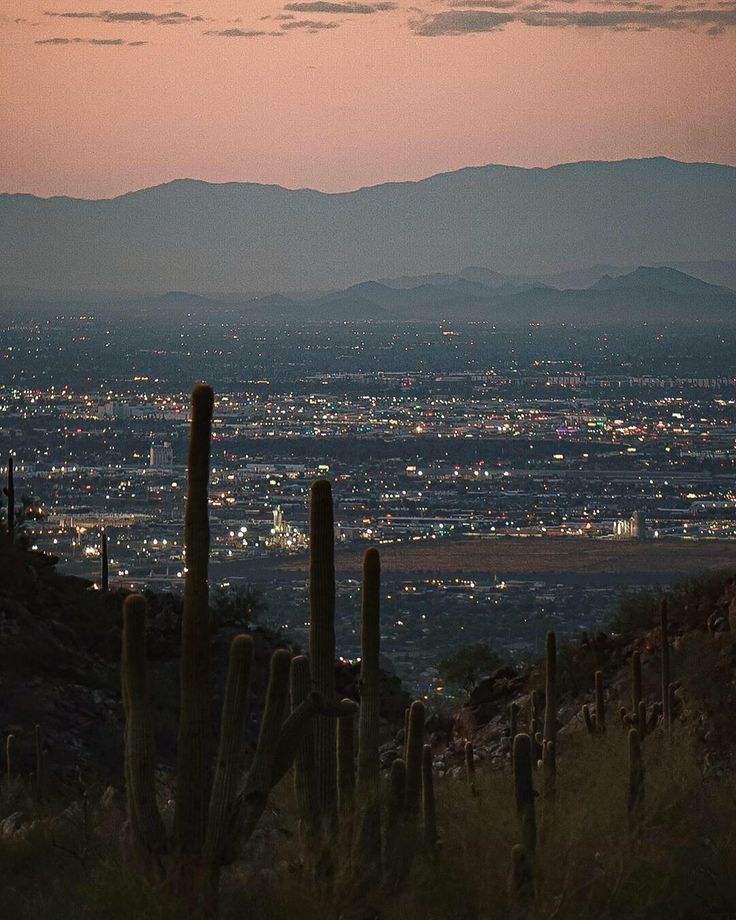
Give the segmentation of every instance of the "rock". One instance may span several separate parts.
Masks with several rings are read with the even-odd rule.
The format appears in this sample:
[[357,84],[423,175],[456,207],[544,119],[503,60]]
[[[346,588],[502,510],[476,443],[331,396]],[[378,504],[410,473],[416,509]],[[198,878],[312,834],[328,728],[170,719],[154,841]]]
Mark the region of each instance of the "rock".
[[13,813],[0,822],[0,837],[7,838],[14,836],[21,828],[25,822],[25,815],[19,811]]

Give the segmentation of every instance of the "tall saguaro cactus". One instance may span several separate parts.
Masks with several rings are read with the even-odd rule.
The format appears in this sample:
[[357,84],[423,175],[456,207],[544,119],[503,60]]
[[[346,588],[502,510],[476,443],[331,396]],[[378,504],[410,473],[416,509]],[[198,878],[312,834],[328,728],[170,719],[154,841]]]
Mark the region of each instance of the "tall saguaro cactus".
[[7,485],[2,490],[7,498],[7,529],[9,537],[12,543],[14,538],[15,526],[15,500],[14,477],[14,459],[12,454],[9,454],[7,464]]
[[178,779],[174,821],[174,833],[182,853],[198,853],[203,846],[207,822],[206,791],[209,785],[212,747],[210,673],[210,620],[208,602],[208,566],[210,546],[208,495],[211,433],[214,397],[211,387],[202,383],[193,388],[191,404],[191,422],[188,461],[188,486],[185,517],[185,565],[186,569],[182,623],[182,651],[180,671],[181,708],[177,752]]
[[556,779],[557,715],[557,672],[556,639],[555,632],[549,631],[546,638],[546,669],[545,692],[545,708],[542,752],[544,783],[544,794],[546,799],[554,799]]
[[[313,688],[327,699],[332,700],[335,695],[335,573],[334,562],[334,525],[332,492],[329,480],[319,479],[314,482],[311,489],[310,524],[310,564],[309,573],[310,631],[309,638]],[[337,812],[336,730],[334,720],[320,717],[315,722],[315,743],[319,802],[323,819],[332,820]]]
[[108,538],[107,533],[103,531],[101,539],[101,568],[102,590],[103,592],[107,593],[109,588],[109,570],[108,547]]
[[358,790],[363,794],[374,794],[379,778],[380,685],[379,665],[380,647],[380,557],[376,548],[366,550],[363,566],[361,629],[360,712],[359,721]]

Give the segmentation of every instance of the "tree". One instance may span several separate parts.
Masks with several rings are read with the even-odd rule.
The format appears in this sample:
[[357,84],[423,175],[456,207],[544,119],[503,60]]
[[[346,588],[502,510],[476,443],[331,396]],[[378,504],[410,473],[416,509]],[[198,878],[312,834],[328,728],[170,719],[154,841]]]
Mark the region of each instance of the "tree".
[[438,667],[440,675],[446,684],[463,688],[467,693],[473,688],[481,677],[486,676],[503,664],[496,652],[489,646],[483,643],[476,644],[462,647],[441,660]]

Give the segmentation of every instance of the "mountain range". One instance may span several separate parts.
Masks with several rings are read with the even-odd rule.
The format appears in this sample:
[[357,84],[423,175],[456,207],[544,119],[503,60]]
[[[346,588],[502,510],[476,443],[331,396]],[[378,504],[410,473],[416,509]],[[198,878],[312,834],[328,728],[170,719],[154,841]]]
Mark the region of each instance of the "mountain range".
[[[183,291],[125,299],[93,300],[98,308],[146,319],[194,314],[206,318],[244,319],[267,323],[320,322],[485,322],[506,324],[567,322],[579,325],[652,322],[699,322],[719,324],[736,323],[736,290],[708,283],[669,267],[643,267],[615,276],[606,273],[586,288],[557,289],[540,282],[513,281],[484,269],[469,269],[457,275],[436,273],[411,286],[407,277],[364,282],[318,296],[273,294],[249,299],[204,297]],[[486,283],[467,277],[480,278],[486,271]],[[63,301],[50,303],[54,308],[63,306]]]
[[[336,194],[245,183],[212,184],[184,179],[110,199],[93,201],[60,197],[44,199],[24,194],[0,194],[0,286],[92,292],[137,291],[146,294],[183,290],[222,298],[225,294],[301,290],[332,291],[375,279],[398,279],[392,289],[421,287],[444,288],[443,298],[482,299],[509,281],[540,280],[552,286],[587,289],[599,279],[579,276],[591,266],[623,266],[623,272],[641,265],[696,266],[691,273],[722,285],[731,275],[736,254],[736,167],[657,159],[587,162],[532,169],[495,165],[463,169],[414,182],[392,183]],[[370,289],[352,289],[353,296],[390,311],[395,295]],[[523,293],[540,305],[557,295],[539,289]],[[494,272],[482,269],[454,278],[466,265],[493,266]],[[446,285],[437,273],[438,266],[447,270]]]

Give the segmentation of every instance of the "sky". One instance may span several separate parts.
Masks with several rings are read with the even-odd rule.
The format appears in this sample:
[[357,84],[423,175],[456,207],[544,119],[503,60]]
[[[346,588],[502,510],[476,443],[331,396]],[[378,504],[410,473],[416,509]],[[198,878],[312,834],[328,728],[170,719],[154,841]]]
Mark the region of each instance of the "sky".
[[412,180],[465,166],[496,163],[545,167],[561,162],[663,155],[684,160],[736,164],[736,0],[419,0],[417,6],[386,0],[49,0],[2,0],[0,7],[0,191],[102,199],[185,176],[214,182],[247,181],[341,191],[388,181]]

